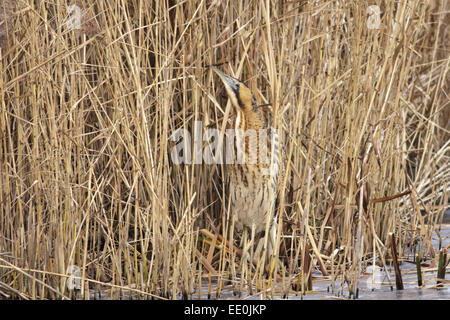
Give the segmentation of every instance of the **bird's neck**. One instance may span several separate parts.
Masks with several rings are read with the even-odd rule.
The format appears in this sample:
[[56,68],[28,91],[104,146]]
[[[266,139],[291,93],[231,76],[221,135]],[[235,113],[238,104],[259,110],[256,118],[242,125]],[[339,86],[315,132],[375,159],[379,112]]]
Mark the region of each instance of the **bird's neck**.
[[243,110],[245,111],[238,111],[237,120],[237,129],[247,130],[250,129],[258,130],[264,128],[264,121],[263,116],[260,110],[253,111],[249,111]]

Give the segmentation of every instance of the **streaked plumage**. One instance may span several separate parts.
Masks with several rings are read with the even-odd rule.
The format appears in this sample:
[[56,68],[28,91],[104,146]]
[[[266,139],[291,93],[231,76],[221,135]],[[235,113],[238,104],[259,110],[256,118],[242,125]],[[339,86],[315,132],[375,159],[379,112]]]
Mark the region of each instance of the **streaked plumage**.
[[[228,165],[226,170],[229,194],[231,198],[231,210],[237,227],[239,231],[246,227],[250,230],[254,230],[255,234],[264,231],[266,226],[266,216],[273,211],[276,195],[276,189],[279,173],[279,145],[277,132],[269,127],[271,122],[271,115],[265,112],[254,103],[252,94],[249,88],[241,81],[231,77],[214,67],[213,70],[217,73],[224,84],[235,111],[234,120],[234,126],[236,138],[236,153],[242,152],[239,147],[241,142],[244,137],[237,133],[239,129],[244,133],[251,129],[255,130],[257,143],[250,144],[247,138],[244,145],[246,162],[242,164],[236,164]],[[260,129],[265,129],[267,133],[267,153],[266,164],[260,155],[258,142],[261,134]],[[256,155],[254,163],[249,163],[250,155]]]

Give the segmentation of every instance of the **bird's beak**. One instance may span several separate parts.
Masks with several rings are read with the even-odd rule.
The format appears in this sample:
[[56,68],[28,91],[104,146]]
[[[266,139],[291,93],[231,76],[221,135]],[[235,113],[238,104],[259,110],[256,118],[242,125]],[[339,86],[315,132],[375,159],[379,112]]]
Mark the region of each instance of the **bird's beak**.
[[218,75],[225,85],[226,86],[230,87],[234,92],[237,92],[239,87],[238,82],[238,80],[224,73],[216,67],[215,66],[211,66],[212,68]]

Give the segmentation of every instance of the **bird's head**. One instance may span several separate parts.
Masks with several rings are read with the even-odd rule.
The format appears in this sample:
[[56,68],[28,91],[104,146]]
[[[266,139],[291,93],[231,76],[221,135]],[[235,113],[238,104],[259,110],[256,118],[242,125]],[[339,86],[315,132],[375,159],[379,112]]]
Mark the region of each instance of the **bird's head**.
[[228,95],[231,100],[233,105],[237,110],[248,111],[252,111],[252,93],[250,90],[243,82],[224,73],[216,67],[212,66],[212,68],[218,75],[224,84]]

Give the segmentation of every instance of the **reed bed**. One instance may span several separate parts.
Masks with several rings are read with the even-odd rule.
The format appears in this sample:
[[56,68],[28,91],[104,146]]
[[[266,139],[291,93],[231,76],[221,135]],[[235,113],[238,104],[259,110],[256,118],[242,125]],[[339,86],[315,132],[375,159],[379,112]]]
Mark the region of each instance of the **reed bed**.
[[[345,285],[354,295],[361,272],[369,264],[392,265],[391,234],[395,235],[399,263],[410,248],[420,248],[422,259],[435,261],[438,254],[429,240],[448,205],[450,132],[448,1],[215,1],[116,1],[2,1],[0,36],[1,51],[0,170],[0,292],[5,298],[42,299],[93,298],[95,293],[105,289],[113,299],[127,295],[141,299],[206,297],[200,291],[219,298],[230,288],[239,295],[248,292],[267,298],[307,291],[314,269],[335,284]],[[217,64],[222,70],[244,80],[253,91],[258,104],[270,109],[282,143],[285,174],[280,187],[276,211],[279,231],[276,241],[277,261],[272,261],[267,272],[239,264],[239,235],[232,227],[226,186],[223,182],[225,165],[174,164],[171,158],[174,130],[185,129],[193,133],[195,121],[201,121],[204,128],[224,129],[232,110],[221,84],[209,67]],[[378,28],[376,14],[368,5],[377,5],[381,13]],[[82,9],[78,22],[76,12],[71,5]]]

